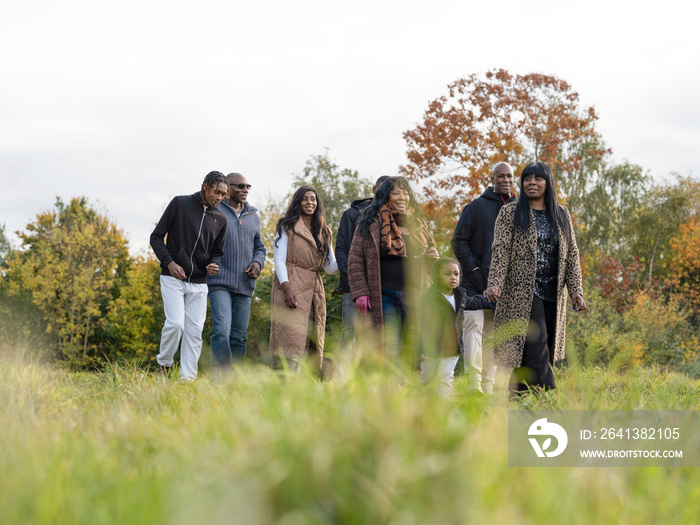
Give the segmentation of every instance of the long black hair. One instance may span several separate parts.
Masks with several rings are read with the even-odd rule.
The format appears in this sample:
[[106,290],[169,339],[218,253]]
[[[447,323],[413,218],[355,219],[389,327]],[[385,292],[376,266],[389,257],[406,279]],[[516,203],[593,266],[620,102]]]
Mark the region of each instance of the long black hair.
[[564,208],[557,203],[552,170],[544,162],[538,161],[529,164],[524,168],[520,176],[520,197],[517,203],[514,218],[514,224],[525,232],[528,230],[531,221],[529,200],[524,190],[524,179],[532,175],[539,179],[545,180],[546,184],[544,196],[545,208],[545,215],[552,230],[553,240],[558,243],[559,239],[557,224],[559,226],[569,242],[571,241],[571,233],[570,224]]
[[277,236],[281,236],[282,232],[292,230],[302,214],[301,203],[305,194],[310,190],[315,194],[317,206],[311,219],[311,232],[316,244],[319,253],[323,255],[325,261],[329,254],[332,234],[329,226],[326,224],[324,208],[319,195],[315,188],[308,186],[302,186],[295,192],[289,205],[285,213],[278,221],[276,227]]
[[391,191],[395,188],[406,190],[409,195],[409,201],[408,206],[414,218],[423,218],[421,210],[408,182],[404,177],[398,176],[389,177],[376,189],[373,200],[364,210],[358,221],[358,228],[363,237],[368,234],[370,226],[382,205],[388,202],[390,197]]

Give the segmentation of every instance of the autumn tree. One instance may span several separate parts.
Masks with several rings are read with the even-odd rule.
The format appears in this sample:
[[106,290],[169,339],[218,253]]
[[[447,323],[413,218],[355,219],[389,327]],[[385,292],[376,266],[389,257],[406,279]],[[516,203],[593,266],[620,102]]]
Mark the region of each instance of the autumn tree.
[[587,185],[571,196],[571,200],[575,199],[576,219],[576,235],[579,248],[582,254],[589,254],[595,250],[628,261],[634,258],[630,248],[629,224],[639,212],[644,202],[645,197],[651,186],[651,177],[639,166],[625,161],[619,164],[602,163],[596,170]]
[[448,86],[448,93],[430,102],[421,123],[403,135],[407,145],[408,163],[399,169],[410,180],[423,183],[427,203],[426,213],[438,230],[443,229],[446,215],[454,222],[463,206],[481,193],[490,184],[492,167],[501,160],[510,163],[516,171],[528,163],[538,160],[548,163],[554,172],[562,198],[587,184],[586,175],[592,164],[603,159],[608,152],[595,128],[596,113],[593,107],[580,108],[578,95],[567,82],[552,76],[537,74],[516,75],[501,69],[457,80]]
[[24,351],[30,349],[39,354],[45,346],[45,324],[40,314],[37,314],[37,309],[32,303],[31,295],[26,291],[15,292],[11,289],[10,276],[8,271],[7,264],[13,253],[13,248],[7,236],[4,225],[0,225],[0,352],[8,351],[13,353],[20,349]]
[[92,360],[90,339],[96,324],[105,313],[105,307],[110,299],[110,292],[116,283],[118,272],[124,265],[128,257],[127,242],[122,232],[104,216],[90,206],[85,198],[72,198],[67,205],[58,197],[54,209],[38,214],[35,221],[28,225],[25,232],[18,232],[23,248],[13,253],[9,261],[10,280],[16,292],[22,289],[31,293],[32,301],[42,312],[47,324],[47,330],[55,335],[60,357],[74,364],[87,364]]
[[697,316],[700,312],[700,213],[696,213],[680,226],[678,234],[670,240],[671,252],[671,261],[670,266],[672,277],[678,286],[678,290],[695,311]]
[[656,183],[644,194],[638,209],[626,217],[623,235],[630,256],[639,259],[644,265],[647,280],[651,282],[653,278],[669,278],[669,265],[672,261],[670,241],[679,231],[682,224],[700,211],[700,180],[675,174],[674,180]]
[[158,350],[161,332],[165,318],[159,281],[161,271],[160,264],[153,253],[130,258],[105,310],[105,314],[100,320],[98,330],[95,335],[99,342],[100,353],[111,360],[128,359],[144,362],[154,360]]

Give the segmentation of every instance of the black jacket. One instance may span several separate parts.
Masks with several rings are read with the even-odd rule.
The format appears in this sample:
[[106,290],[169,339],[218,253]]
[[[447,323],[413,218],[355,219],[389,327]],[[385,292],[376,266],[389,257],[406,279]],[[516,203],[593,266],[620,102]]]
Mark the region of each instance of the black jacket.
[[335,250],[335,255],[340,273],[340,276],[336,293],[350,293],[348,277],[348,256],[350,249],[352,239],[356,226],[357,221],[362,211],[372,202],[373,198],[367,198],[353,201],[350,208],[342,214],[336,239]]
[[490,303],[482,295],[468,296],[466,291],[461,287],[455,288],[453,292],[455,299],[456,311],[435,285],[432,285],[425,294],[421,308],[423,309],[420,335],[421,353],[429,357],[448,357],[457,355],[463,352],[462,329],[462,313],[467,310],[491,309],[495,303]]
[[[150,244],[161,263],[162,275],[171,276],[167,267],[170,262],[174,261],[184,269],[188,282],[199,283],[207,283],[206,266],[210,263],[220,263],[224,247],[227,222],[226,216],[218,209],[204,205],[199,192],[194,194],[175,197],[168,205],[150,237]],[[167,234],[167,244],[164,242]]]
[[453,251],[461,266],[462,272],[462,285],[470,296],[480,294],[486,289],[491,259],[491,247],[493,242],[495,222],[501,207],[506,203],[516,200],[516,197],[512,194],[508,197],[495,192],[492,187],[488,187],[481,196],[465,206],[452,237],[451,244]]

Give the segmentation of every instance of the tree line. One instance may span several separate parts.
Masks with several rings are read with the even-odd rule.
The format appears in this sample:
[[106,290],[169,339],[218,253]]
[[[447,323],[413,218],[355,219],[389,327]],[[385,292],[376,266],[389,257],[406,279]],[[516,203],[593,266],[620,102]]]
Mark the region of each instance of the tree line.
[[[571,210],[582,259],[588,314],[570,317],[570,355],[584,362],[624,367],[654,362],[700,376],[700,180],[675,173],[663,180],[652,177],[646,169],[629,161],[613,162],[612,152],[594,126],[598,118],[594,108],[579,107],[578,95],[566,81],[542,74],[516,75],[501,69],[457,80],[448,86],[447,93],[430,102],[420,123],[404,133],[408,162],[398,170],[413,183],[442,255],[450,255],[449,240],[463,206],[481,194],[489,182],[491,167],[501,160],[510,163],[517,173],[527,163],[539,159],[553,167],[561,200]],[[33,346],[48,349],[54,358],[73,367],[96,368],[110,360],[131,359],[148,364],[155,360],[163,318],[158,262],[152,254],[130,255],[125,234],[85,197],[75,197],[66,202],[58,197],[53,209],[39,213],[19,235],[21,246],[14,249],[8,241],[4,226],[0,226],[0,311],[2,340],[30,339]],[[354,199],[370,196],[372,181],[384,173],[364,174],[337,165],[327,151],[310,157],[294,179],[294,187],[304,183],[316,187],[326,209],[328,224],[336,230],[342,213]],[[248,348],[251,356],[267,354],[272,273],[272,242],[275,224],[289,199],[262,203],[260,194],[253,200],[260,209],[268,258],[253,299]],[[338,338],[342,297],[335,293],[337,276],[323,275],[328,301],[328,343]],[[211,329],[208,321],[204,336],[206,342]]]

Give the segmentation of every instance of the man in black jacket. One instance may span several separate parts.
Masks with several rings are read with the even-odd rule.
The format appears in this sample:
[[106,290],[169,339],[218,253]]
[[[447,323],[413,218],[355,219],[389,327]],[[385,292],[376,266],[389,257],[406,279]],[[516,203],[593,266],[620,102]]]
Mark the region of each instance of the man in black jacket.
[[[335,254],[340,274],[339,282],[336,293],[343,293],[342,310],[342,324],[340,342],[341,349],[349,347],[355,339],[356,309],[350,293],[348,277],[348,256],[357,221],[363,210],[373,201],[372,197],[353,201],[350,208],[344,211],[341,217],[338,232],[336,238]],[[377,180],[372,190],[373,194],[389,177],[381,175]]]
[[[491,246],[493,242],[496,217],[504,204],[516,199],[512,191],[514,179],[513,168],[503,161],[493,168],[493,186],[487,188],[481,196],[465,206],[453,235],[451,243],[455,256],[459,260],[462,271],[462,286],[469,296],[481,295],[486,288],[491,258]],[[488,310],[465,311],[463,321],[464,367],[468,382],[468,389],[473,392],[492,393],[496,369],[493,360],[492,349],[483,350],[484,333],[490,334],[493,330],[493,310]]]
[[216,275],[219,271],[220,260],[224,250],[227,220],[225,215],[216,208],[228,192],[228,179],[220,172],[212,171],[205,177],[200,192],[191,195],[177,196],[170,202],[150,237],[150,243],[161,264],[160,282],[166,320],[162,332],[159,352],[157,359],[162,371],[167,371],[173,364],[173,358],[182,336],[180,380],[194,380],[197,375],[197,367],[202,345],[202,331],[206,316],[207,300],[207,274]]

